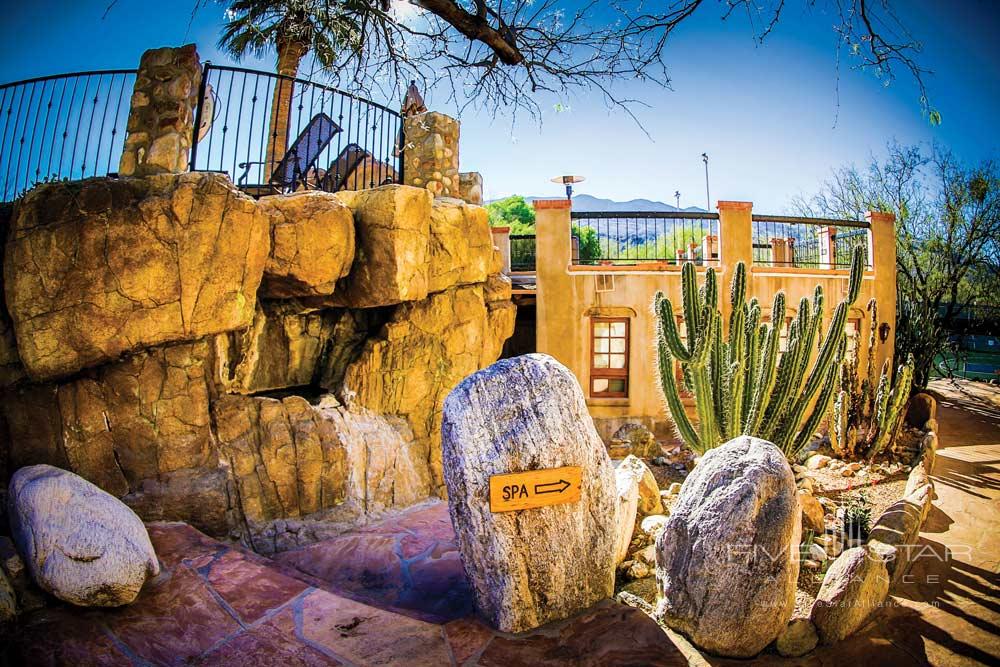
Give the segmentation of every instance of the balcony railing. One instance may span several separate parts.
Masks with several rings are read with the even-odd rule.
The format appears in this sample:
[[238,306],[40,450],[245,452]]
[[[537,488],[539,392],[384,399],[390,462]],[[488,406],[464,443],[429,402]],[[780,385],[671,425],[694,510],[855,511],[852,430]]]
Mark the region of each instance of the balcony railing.
[[868,255],[869,245],[869,226],[867,222],[859,221],[783,216],[752,215],[753,264],[776,267],[794,267],[832,269],[849,269],[854,248],[861,247],[865,253],[866,265],[871,269],[871,259]]
[[382,105],[312,81],[240,68],[207,64],[204,71],[202,100],[197,113],[198,137],[194,143],[191,161],[191,170],[227,172],[240,188],[254,195],[274,194],[302,189],[338,190],[367,188],[402,180],[402,118],[400,114]]
[[588,265],[626,265],[644,263],[679,264],[689,260],[701,264],[718,259],[718,214],[691,212],[584,212],[572,211],[573,235],[579,237],[579,258],[574,257],[574,263]]
[[0,202],[13,200],[38,183],[55,180],[74,180],[117,172],[122,152],[136,70],[105,70],[42,77],[0,85]]
[[510,254],[511,258],[510,262],[512,271],[536,271],[536,237],[533,235],[510,235]]

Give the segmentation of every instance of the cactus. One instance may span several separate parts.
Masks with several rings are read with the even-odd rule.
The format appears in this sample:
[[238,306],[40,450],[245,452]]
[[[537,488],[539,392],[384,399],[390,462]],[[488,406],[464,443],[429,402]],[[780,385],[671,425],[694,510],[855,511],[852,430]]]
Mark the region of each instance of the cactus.
[[[739,434],[749,434],[773,441],[791,458],[809,441],[833,400],[845,348],[845,329],[848,310],[859,295],[863,270],[863,252],[854,252],[847,296],[836,308],[825,336],[821,336],[824,292],[817,286],[811,302],[802,298],[797,316],[789,328],[787,351],[779,355],[779,339],[785,316],[785,293],[779,292],[774,296],[770,323],[761,324],[761,308],[756,299],[746,300],[747,269],[742,262],[736,265],[730,289],[731,310],[727,334],[723,334],[722,317],[717,307],[718,293],[715,271],[708,267],[703,285],[698,288],[694,264],[686,263],[682,270],[682,307],[688,340],[681,340],[671,301],[658,291],[653,304],[656,321],[656,341],[660,386],[679,436],[695,451],[701,453]],[[685,383],[695,398],[697,430],[683,409],[674,369],[674,359],[680,363]],[[818,340],[819,348],[814,362],[812,351]]]
[[850,460],[865,455],[872,459],[883,450],[896,434],[911,390],[914,361],[912,355],[897,369],[894,386],[890,386],[890,360],[884,361],[877,385],[875,372],[878,344],[877,330],[878,326],[877,303],[873,298],[866,306],[871,318],[868,341],[866,378],[859,381],[857,353],[851,355],[843,362],[837,396],[830,415],[830,444],[839,457]]

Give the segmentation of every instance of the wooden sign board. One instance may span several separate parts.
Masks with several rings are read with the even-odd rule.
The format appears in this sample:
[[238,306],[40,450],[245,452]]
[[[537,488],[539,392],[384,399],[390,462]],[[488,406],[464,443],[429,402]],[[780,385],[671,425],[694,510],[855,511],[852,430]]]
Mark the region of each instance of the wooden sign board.
[[581,494],[582,469],[578,466],[536,470],[490,476],[490,511],[496,513],[538,508],[545,506],[578,502]]

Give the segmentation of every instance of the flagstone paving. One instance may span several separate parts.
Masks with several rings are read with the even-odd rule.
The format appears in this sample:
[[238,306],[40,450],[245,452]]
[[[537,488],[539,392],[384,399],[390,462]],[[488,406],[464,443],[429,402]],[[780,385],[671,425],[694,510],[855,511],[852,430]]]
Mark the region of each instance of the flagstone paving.
[[[164,572],[146,586],[135,604],[116,610],[84,610],[58,605],[30,615],[14,639],[15,665],[295,665],[518,666],[525,665],[683,665],[689,662],[732,665],[749,663],[697,655],[680,638],[676,642],[641,611],[608,600],[570,619],[518,636],[497,633],[475,618],[470,588],[463,572],[445,502],[421,505],[374,525],[269,559],[207,537],[183,523],[149,523],[150,534]],[[774,654],[763,654],[754,664],[838,665],[877,664],[1000,665],[1000,392],[995,388],[938,383],[941,448],[933,475],[938,493],[921,537],[928,556],[917,559],[906,582],[858,634],[835,646],[821,647],[803,659],[785,660]]]

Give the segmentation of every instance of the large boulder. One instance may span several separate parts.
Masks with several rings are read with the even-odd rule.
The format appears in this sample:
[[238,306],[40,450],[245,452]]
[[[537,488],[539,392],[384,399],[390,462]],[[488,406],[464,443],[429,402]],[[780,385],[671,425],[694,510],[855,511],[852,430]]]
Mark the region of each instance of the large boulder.
[[64,601],[81,606],[111,607],[132,603],[147,579],[159,573],[159,564],[143,523],[126,505],[87,481],[69,472],[45,465],[21,468],[11,479],[8,501],[8,509],[14,541],[24,557],[32,576],[40,587]]
[[262,198],[258,204],[270,218],[271,250],[265,266],[261,292],[261,297],[280,298],[316,296],[325,296],[333,294],[337,280],[349,273],[354,257],[355,247],[353,212],[333,194],[320,191],[308,191],[287,195],[280,195]]
[[835,560],[826,573],[820,590],[811,610],[810,617],[822,641],[828,645],[843,640],[861,627],[870,614],[882,605],[888,593],[890,577],[882,557],[865,547],[856,547],[845,551]]
[[354,215],[356,238],[355,260],[350,273],[342,280],[336,298],[345,305],[358,308],[390,305],[402,302],[423,299],[428,295],[428,262],[431,212],[433,197],[427,190],[403,185],[388,185],[368,190],[339,192],[334,195],[350,208]]
[[[500,361],[468,377],[450,393],[444,405],[443,448],[449,507],[459,544],[463,565],[473,586],[477,608],[494,627],[504,632],[520,632],[566,617],[612,595],[614,586],[615,488],[611,463],[589,415],[581,388],[571,372],[549,356],[533,354]],[[511,512],[491,513],[489,488],[491,475],[579,465],[583,470],[579,501]]]
[[99,179],[42,185],[28,193],[19,203],[8,239],[3,269],[6,301],[14,325],[19,353],[29,375],[36,380],[64,376],[142,348],[243,328],[251,321],[269,247],[267,221],[254,200],[239,192],[224,175],[199,172],[123,180]]
[[797,553],[801,530],[801,518],[793,472],[778,447],[766,441],[743,435],[708,452],[686,480],[662,532],[657,539],[657,583],[663,595],[656,612],[671,627],[684,633],[697,645],[713,653],[735,657],[753,657],[776,638],[784,628],[793,611],[799,565]]
[[433,202],[431,213],[428,286],[429,292],[436,292],[458,285],[486,282],[488,276],[493,253],[493,243],[486,208],[470,205],[459,199],[447,198],[436,198]]

